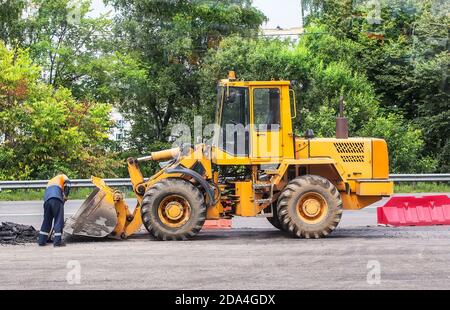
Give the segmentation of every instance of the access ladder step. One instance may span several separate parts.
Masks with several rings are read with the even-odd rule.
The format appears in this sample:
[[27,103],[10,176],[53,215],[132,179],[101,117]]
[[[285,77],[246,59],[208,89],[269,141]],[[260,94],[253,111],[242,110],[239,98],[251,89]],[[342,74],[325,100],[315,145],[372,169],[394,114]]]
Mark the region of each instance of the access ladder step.
[[253,184],[253,188],[255,189],[268,188],[269,188],[273,185],[270,183],[260,183],[256,184]]

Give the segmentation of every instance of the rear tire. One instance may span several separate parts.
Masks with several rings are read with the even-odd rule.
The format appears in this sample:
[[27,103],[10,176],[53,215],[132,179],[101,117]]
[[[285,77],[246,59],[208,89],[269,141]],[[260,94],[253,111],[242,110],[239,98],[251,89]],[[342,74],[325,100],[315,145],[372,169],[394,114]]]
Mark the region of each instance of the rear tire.
[[145,227],[152,236],[158,240],[170,241],[171,240],[187,240],[197,235],[202,228],[206,218],[206,207],[203,196],[200,190],[191,183],[183,179],[170,178],[161,180],[148,189],[143,198],[141,212],[143,223]]
[[342,200],[339,192],[333,184],[328,180],[322,177],[314,175],[307,175],[296,178],[289,182],[281,194],[278,200],[278,215],[280,223],[284,231],[297,238],[319,238],[327,236],[336,228],[340,221],[342,214]]

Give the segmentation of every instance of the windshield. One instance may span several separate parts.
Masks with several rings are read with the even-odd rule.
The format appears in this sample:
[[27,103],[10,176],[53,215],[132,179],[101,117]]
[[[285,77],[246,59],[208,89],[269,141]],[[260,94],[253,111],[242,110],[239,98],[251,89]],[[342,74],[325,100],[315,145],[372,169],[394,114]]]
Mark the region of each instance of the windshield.
[[247,129],[246,127],[249,122],[249,92],[247,87],[220,87],[219,92],[218,99],[221,104],[220,119],[217,123],[220,125],[219,148],[228,153],[236,156],[247,156],[249,149],[249,142]]
[[221,123],[220,123],[223,128],[227,125],[236,125],[240,124],[244,126],[247,124],[248,116],[248,89],[244,87],[229,87],[225,89],[225,97],[223,103]]

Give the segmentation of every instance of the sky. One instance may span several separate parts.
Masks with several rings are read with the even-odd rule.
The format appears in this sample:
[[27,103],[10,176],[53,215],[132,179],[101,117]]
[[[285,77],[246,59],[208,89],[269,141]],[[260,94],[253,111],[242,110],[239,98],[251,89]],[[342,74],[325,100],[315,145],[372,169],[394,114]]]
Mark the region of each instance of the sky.
[[[301,24],[301,5],[300,7],[301,0],[253,0],[253,5],[262,11],[269,19],[269,21],[262,28],[276,28],[278,25],[282,28],[286,28],[299,27]],[[92,8],[93,10],[90,15],[93,16],[97,16],[98,14],[106,12],[107,10],[103,4],[103,0],[92,0]]]
[[286,28],[299,27],[301,24],[301,0],[253,0],[253,5],[262,11],[269,19],[268,23],[262,26],[265,28],[276,28],[278,25],[282,28]]

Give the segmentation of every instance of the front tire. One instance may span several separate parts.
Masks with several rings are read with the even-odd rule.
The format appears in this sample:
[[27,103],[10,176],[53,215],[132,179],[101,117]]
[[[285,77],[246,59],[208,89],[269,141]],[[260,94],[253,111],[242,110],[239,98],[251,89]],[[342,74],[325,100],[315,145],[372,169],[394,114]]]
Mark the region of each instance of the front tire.
[[293,237],[302,238],[319,238],[327,236],[336,228],[340,221],[342,214],[342,200],[339,192],[333,184],[328,180],[322,177],[314,175],[307,175],[296,178],[289,182],[281,194],[278,200],[278,215],[282,228]]
[[183,179],[168,178],[158,182],[148,189],[143,198],[141,212],[143,223],[146,228],[151,235],[158,240],[168,241],[171,240],[187,240],[197,235],[202,228],[206,218],[206,207],[203,196],[200,190],[191,183]]
[[266,217],[269,223],[274,227],[279,230],[283,230],[283,229],[279,220],[276,203],[273,203],[272,207],[273,215],[272,217]]

